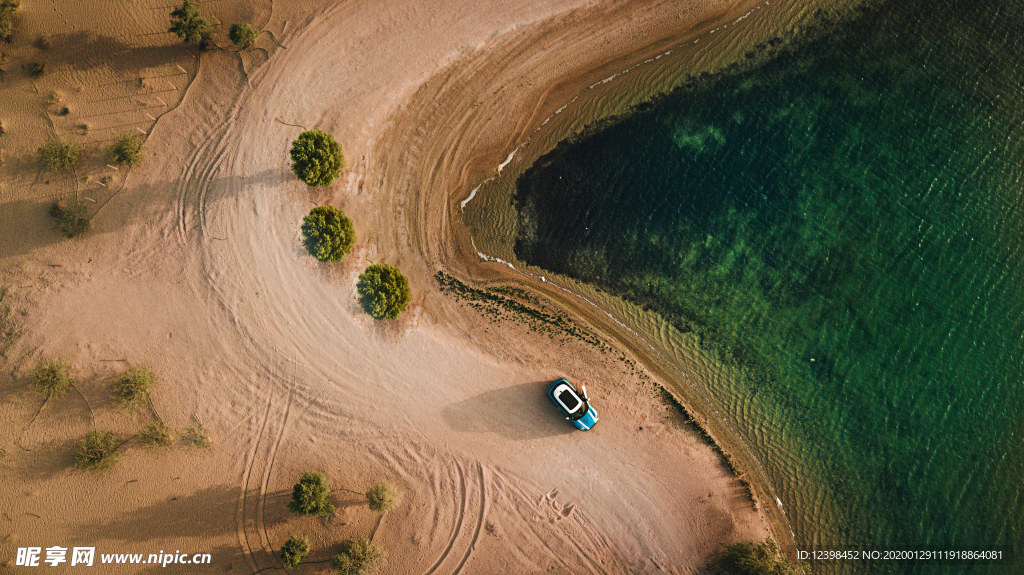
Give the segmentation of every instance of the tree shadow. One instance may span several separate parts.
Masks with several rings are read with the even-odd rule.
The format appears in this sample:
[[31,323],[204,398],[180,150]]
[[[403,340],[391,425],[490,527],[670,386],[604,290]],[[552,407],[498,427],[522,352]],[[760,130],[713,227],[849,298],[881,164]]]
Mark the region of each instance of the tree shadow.
[[[175,538],[201,539],[233,533],[237,529],[234,521],[241,487],[226,484],[207,487],[186,496],[175,496],[128,512],[111,520],[80,525],[76,531],[82,540],[115,540],[131,542],[162,541]],[[265,519],[268,523],[278,520],[277,514]]]
[[[64,65],[83,71],[102,66],[106,66],[119,73],[176,63],[192,57],[184,43],[177,42],[154,46],[140,46],[129,44],[117,37],[100,35],[91,31],[80,31],[71,33],[50,36],[51,47],[45,54],[44,59],[54,67]],[[172,37],[168,33],[168,41]]]
[[[21,255],[61,242],[87,241],[90,235],[115,231],[138,222],[153,222],[154,212],[170,212],[174,206],[172,199],[177,192],[178,182],[168,181],[159,183],[130,186],[110,200],[110,204],[100,208],[101,202],[87,203],[92,229],[79,238],[67,238],[57,231],[55,223],[49,212],[54,198],[19,199],[0,203],[0,258]],[[209,185],[208,203],[214,203],[227,199],[255,185],[277,186],[294,180],[289,171],[277,169],[264,171],[250,176],[231,176],[213,179]],[[118,217],[114,215],[116,202],[125,202],[131,206],[131,215]],[[234,190],[231,194],[217,193],[222,190]]]
[[468,433],[491,432],[516,441],[571,434],[575,429],[547,397],[546,390],[551,381],[541,381],[519,384],[488,391],[473,397],[445,406],[442,410],[442,417],[448,426],[457,432]]

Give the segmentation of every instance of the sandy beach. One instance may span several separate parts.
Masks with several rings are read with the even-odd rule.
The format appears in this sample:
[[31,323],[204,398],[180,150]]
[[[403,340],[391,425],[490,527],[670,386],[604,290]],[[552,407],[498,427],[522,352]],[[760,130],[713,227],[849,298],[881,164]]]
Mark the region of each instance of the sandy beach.
[[[774,506],[757,505],[714,450],[667,404],[639,349],[624,348],[596,314],[543,293],[536,306],[567,312],[573,324],[603,343],[553,336],[519,321],[496,321],[437,287],[439,270],[469,282],[515,284],[500,265],[479,260],[457,209],[470,189],[509,156],[511,146],[559,105],[554,95],[593,81],[609,65],[644,58],[696,28],[743,15],[755,3],[716,0],[612,2],[528,0],[509,3],[385,1],[372,3],[206,1],[201,8],[216,24],[217,49],[202,53],[166,32],[169,4],[151,1],[124,8],[91,1],[68,7],[25,0],[18,13],[15,41],[4,46],[9,72],[0,85],[0,282],[19,334],[3,342],[0,414],[0,561],[12,566],[16,547],[90,545],[106,553],[210,552],[213,572],[283,571],[276,553],[291,534],[306,534],[313,549],[299,572],[328,572],[339,541],[367,536],[389,553],[385,573],[696,573],[724,543],[789,536]],[[356,303],[355,278],[368,263],[397,264],[410,279],[414,296],[410,311],[395,322],[375,322]],[[355,251],[339,264],[319,264],[304,251],[298,231],[303,215],[320,203],[341,207],[356,224]],[[305,128],[327,130],[342,143],[348,165],[331,187],[310,189],[293,177],[287,147]],[[602,422],[587,434],[574,431],[544,395],[545,385],[561,375],[588,385]],[[294,516],[286,509],[292,486],[305,469],[331,477],[337,511],[328,519]],[[73,468],[75,445],[91,429],[113,430],[126,441],[112,469],[93,473]],[[151,366],[157,376],[150,409],[126,412],[113,404],[109,387],[121,372],[134,365]],[[145,451],[131,437],[157,417],[176,430],[202,424],[213,446]],[[38,170],[35,150],[53,133],[81,142],[89,156],[75,175],[57,177]],[[29,375],[41,357],[61,358],[73,367],[75,390],[45,401],[29,387]],[[64,239],[47,213],[53,200],[79,195],[96,215],[82,238]],[[127,131],[146,135],[142,163],[130,169],[109,167],[102,151],[114,136]],[[363,492],[383,479],[404,493],[397,507],[382,517],[367,509]],[[227,26],[249,20],[264,30],[252,50],[237,52],[226,38]],[[123,572],[198,572],[185,566],[118,567]],[[46,73],[33,78],[26,70],[33,61],[46,62]]]

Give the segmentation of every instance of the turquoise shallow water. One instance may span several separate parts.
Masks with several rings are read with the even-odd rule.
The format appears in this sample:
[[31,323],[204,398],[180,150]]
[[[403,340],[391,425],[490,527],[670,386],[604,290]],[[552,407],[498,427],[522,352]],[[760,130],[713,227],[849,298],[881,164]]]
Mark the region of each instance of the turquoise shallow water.
[[[696,333],[707,352],[743,373],[714,397],[761,459],[787,507],[800,547],[869,549],[1013,546],[1024,552],[1024,200],[1024,2],[1006,0],[881,2],[849,22],[827,25],[756,67],[687,85],[643,110],[560,146],[536,162],[518,181],[515,202],[521,220],[515,254],[531,264],[585,280],[662,314],[683,331]],[[1024,572],[1018,558],[1009,565],[855,561],[818,564],[819,571],[879,573]]]

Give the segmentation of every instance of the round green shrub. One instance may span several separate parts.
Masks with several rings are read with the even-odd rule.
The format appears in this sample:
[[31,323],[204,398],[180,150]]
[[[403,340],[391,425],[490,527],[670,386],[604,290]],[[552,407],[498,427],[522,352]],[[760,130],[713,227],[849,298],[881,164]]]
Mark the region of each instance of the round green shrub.
[[304,218],[301,230],[307,251],[320,261],[341,261],[348,253],[355,242],[355,234],[352,222],[340,209],[330,206],[317,206]]
[[137,366],[129,369],[114,383],[113,390],[116,402],[129,408],[133,408],[146,398],[155,378],[154,374],[149,368]]
[[46,143],[37,150],[42,167],[46,170],[54,173],[71,172],[80,164],[82,149],[77,143],[68,142],[57,136],[51,136]]
[[366,493],[369,508],[374,511],[381,513],[386,513],[397,503],[400,498],[400,494],[396,488],[389,484],[384,482],[379,482],[370,487]]
[[395,267],[387,264],[375,264],[368,267],[360,276],[357,287],[361,305],[367,313],[376,319],[396,319],[407,307],[411,300],[411,292],[407,278]]
[[170,431],[164,422],[157,422],[147,426],[141,430],[138,436],[141,444],[148,448],[167,447],[172,444],[172,439]]
[[202,41],[204,35],[208,34],[210,27],[209,22],[202,17],[199,11],[198,4],[195,0],[184,0],[182,5],[171,12],[171,24],[169,31],[176,34],[187,43],[197,43]]
[[229,38],[236,47],[240,49],[247,49],[253,45],[260,31],[247,22],[243,23],[233,23],[229,31]]
[[111,432],[93,431],[85,436],[79,445],[76,457],[76,466],[82,469],[104,469],[110,467],[116,460],[117,437]]
[[305,537],[295,536],[291,536],[282,547],[280,555],[285,568],[290,569],[297,567],[309,552],[310,547]]
[[292,499],[289,503],[289,507],[295,514],[309,514],[321,516],[329,516],[334,510],[334,506],[330,501],[330,489],[326,476],[321,473],[305,472],[298,483],[294,485]]
[[302,133],[293,143],[290,153],[293,171],[301,181],[310,186],[327,186],[338,176],[344,167],[345,163],[340,144],[328,133],[317,130],[310,130]]
[[86,204],[82,201],[74,200],[70,201],[59,201],[55,202],[51,205],[50,214],[55,220],[57,229],[67,237],[72,238],[82,235],[90,228],[90,220],[88,216]]
[[47,397],[52,396],[61,396],[71,387],[70,368],[68,364],[57,360],[47,359],[43,359],[33,372],[31,377],[32,383],[41,394]]
[[116,164],[130,167],[136,165],[141,158],[142,139],[137,135],[133,134],[124,134],[118,138],[112,146],[108,149],[108,153],[112,161]]
[[386,558],[385,552],[365,538],[352,538],[343,543],[340,553],[336,555],[333,562],[335,567],[341,575],[369,575],[384,565]]

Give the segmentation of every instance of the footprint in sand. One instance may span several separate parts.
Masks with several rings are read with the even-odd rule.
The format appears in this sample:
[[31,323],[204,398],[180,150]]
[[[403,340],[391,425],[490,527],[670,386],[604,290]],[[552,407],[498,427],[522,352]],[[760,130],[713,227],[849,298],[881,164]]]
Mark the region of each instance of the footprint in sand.
[[543,504],[545,501],[549,502],[554,500],[557,496],[560,490],[556,487],[543,496],[539,504]]

